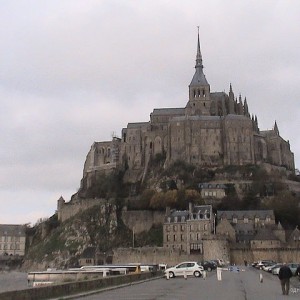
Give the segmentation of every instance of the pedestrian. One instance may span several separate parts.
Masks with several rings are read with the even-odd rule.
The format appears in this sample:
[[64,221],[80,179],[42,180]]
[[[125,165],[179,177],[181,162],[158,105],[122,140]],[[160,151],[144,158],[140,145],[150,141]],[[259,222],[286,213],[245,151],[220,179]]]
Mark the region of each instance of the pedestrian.
[[280,268],[278,276],[280,280],[281,284],[282,290],[283,295],[287,295],[289,294],[290,284],[290,279],[293,275],[291,269],[284,263],[282,267]]
[[296,270],[295,275],[298,276],[299,282],[300,280],[300,266],[299,264]]

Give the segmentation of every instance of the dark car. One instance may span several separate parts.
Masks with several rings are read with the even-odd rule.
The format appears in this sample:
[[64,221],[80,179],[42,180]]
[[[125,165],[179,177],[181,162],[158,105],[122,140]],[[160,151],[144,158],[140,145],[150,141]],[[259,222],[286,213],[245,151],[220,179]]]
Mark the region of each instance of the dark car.
[[217,264],[215,262],[211,261],[202,261],[204,262],[199,263],[203,266],[204,270],[209,271],[209,272],[216,269],[217,268]]

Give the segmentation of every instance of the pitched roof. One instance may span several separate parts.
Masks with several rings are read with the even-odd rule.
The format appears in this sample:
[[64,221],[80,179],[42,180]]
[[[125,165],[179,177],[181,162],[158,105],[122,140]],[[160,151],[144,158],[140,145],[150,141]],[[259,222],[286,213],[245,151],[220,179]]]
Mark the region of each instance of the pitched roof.
[[[170,218],[170,222],[172,222],[176,219],[174,218],[177,217],[177,221],[180,222],[182,217],[184,217],[184,222],[187,220],[191,219],[192,216],[188,210],[180,211],[175,210],[171,210],[169,215],[166,215],[165,217],[165,221],[167,221],[169,217]],[[207,212],[209,215],[210,216],[205,218],[207,218],[211,217],[212,211],[212,206],[210,205],[201,205],[197,206],[193,206],[192,210],[192,214],[194,215],[198,215],[199,216],[202,214],[204,217]],[[200,217],[200,221],[202,218]]]
[[253,238],[253,240],[278,240],[278,239],[274,234],[272,230],[268,228],[260,228],[257,233]]
[[25,226],[23,225],[14,225],[4,224],[0,224],[0,236],[6,236],[4,235],[11,236],[25,236]]
[[269,216],[272,220],[275,219],[274,213],[273,210],[229,210],[225,211],[223,210],[219,210],[221,211],[217,211],[217,217],[219,220],[222,216],[226,216],[227,219],[232,219],[233,217],[234,216],[238,218],[239,219],[244,219],[244,217],[248,217],[249,219],[253,219],[256,217],[260,218],[261,219],[266,219],[267,216]]

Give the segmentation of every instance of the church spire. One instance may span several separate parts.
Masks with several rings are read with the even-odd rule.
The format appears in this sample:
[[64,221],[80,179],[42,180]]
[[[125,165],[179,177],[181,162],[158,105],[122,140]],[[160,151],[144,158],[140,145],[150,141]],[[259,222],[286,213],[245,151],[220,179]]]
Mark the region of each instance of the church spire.
[[198,35],[197,48],[196,61],[195,68],[196,70],[191,82],[190,86],[195,86],[200,87],[209,86],[209,85],[203,72],[203,67],[202,56],[200,48],[199,27],[198,26]]
[[198,27],[198,40],[197,47],[196,62],[195,68],[199,68],[203,69],[203,65],[201,52],[200,47],[199,29],[199,25]]
[[275,119],[274,130],[277,135],[279,135],[279,132],[276,120]]
[[186,107],[186,115],[211,115],[210,108],[211,104],[210,95],[210,86],[203,72],[203,67],[202,56],[200,48],[199,28],[198,26],[197,45],[196,61],[195,68],[195,72],[191,82],[189,86],[189,101]]

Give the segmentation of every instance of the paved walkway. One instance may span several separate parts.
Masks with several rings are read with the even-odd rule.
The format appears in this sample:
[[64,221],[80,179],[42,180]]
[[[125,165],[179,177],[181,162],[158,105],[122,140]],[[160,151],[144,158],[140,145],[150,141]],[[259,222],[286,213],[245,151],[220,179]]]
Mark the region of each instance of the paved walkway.
[[[238,272],[222,271],[222,281],[217,280],[216,272],[208,273],[206,280],[192,277],[187,279],[182,278],[176,278],[168,280],[164,278],[143,283],[110,290],[87,296],[78,296],[72,299],[93,300],[179,300],[211,299],[215,300],[219,299],[224,300],[276,300],[287,299],[287,296],[282,296],[280,282],[278,277],[263,271],[259,271],[251,267],[247,267],[242,271]],[[300,288],[291,286],[291,291],[288,299],[300,299]],[[263,283],[260,282],[259,277],[260,272],[263,274]],[[298,283],[296,278],[293,278],[293,282]]]

